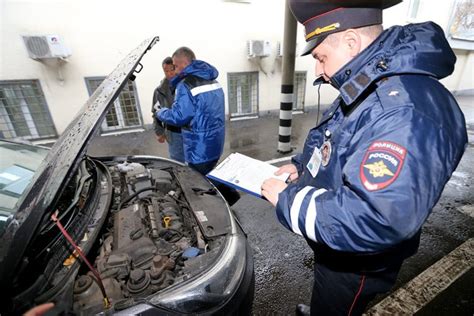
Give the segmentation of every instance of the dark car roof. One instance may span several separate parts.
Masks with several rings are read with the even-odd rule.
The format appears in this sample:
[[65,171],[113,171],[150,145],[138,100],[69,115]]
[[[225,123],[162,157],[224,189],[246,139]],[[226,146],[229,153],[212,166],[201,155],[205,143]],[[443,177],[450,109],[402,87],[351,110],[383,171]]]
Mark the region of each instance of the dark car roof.
[[159,38],[155,37],[144,41],[124,59],[102,83],[88,100],[51,149],[48,155],[38,169],[24,195],[18,202],[18,210],[6,225],[0,244],[0,284],[10,284],[9,280],[17,266],[34,234],[40,222],[54,210],[50,209],[64,186],[74,174],[78,167],[81,159],[84,155],[88,144],[95,133],[99,131],[101,123],[105,116],[108,109],[126,84],[128,79],[132,77],[134,72],[143,56],[156,42]]

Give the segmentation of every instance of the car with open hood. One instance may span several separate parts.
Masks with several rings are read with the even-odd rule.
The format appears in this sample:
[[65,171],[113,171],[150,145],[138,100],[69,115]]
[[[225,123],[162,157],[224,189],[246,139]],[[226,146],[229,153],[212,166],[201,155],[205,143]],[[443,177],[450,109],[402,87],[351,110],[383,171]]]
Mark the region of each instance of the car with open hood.
[[144,54],[154,46],[159,38],[153,38],[145,41],[127,56],[97,89],[51,149],[8,141],[0,140],[0,273],[1,295],[0,314],[5,315],[22,313],[36,305],[47,302],[56,302],[55,311],[85,315],[96,314],[234,314],[249,313],[254,294],[254,277],[252,253],[245,234],[224,198],[211,182],[187,166],[172,160],[151,156],[92,157],[87,154],[87,146],[97,133],[107,112],[129,79],[133,80],[142,67],[140,62]]

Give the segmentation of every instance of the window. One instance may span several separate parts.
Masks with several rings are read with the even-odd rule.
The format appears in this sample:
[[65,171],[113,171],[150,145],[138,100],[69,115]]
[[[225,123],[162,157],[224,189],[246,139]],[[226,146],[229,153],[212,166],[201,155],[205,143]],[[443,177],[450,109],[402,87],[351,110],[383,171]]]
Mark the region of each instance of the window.
[[58,136],[57,134],[45,100],[44,95],[37,80],[23,80],[19,81],[0,81],[0,137],[8,139],[24,139],[29,140],[49,138]]
[[297,72],[295,73],[294,82],[294,96],[293,111],[303,111],[304,109],[305,98],[306,78],[306,72]]
[[417,19],[420,7],[420,0],[411,0],[409,5],[408,20],[409,21],[417,21]]
[[[128,80],[127,83],[112,106],[108,111],[105,119],[102,123],[102,130],[105,132],[140,127],[142,126],[141,114],[139,110],[138,97],[136,92],[136,88],[133,81]],[[91,78],[85,78],[88,89],[90,95],[92,95],[106,77],[95,77]]]
[[247,72],[243,73],[228,73],[228,96],[229,110],[231,118],[234,117],[256,115],[258,114],[258,72]]

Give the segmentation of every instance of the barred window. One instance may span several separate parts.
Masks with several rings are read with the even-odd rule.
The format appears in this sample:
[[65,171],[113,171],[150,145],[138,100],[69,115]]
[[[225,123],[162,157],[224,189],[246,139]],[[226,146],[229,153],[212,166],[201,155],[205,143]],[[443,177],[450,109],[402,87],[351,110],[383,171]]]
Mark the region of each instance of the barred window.
[[39,83],[37,80],[17,80],[13,81],[0,81],[0,138],[34,140],[57,137],[57,133],[47,106],[45,98]]
[[[107,111],[106,117],[102,124],[102,128],[105,132],[109,131],[141,127],[142,123],[141,115],[138,102],[138,97],[136,92],[136,88],[133,81],[129,80],[115,101],[113,106]],[[97,89],[105,78],[106,77],[94,77],[92,78],[85,78],[90,96]]]
[[306,78],[306,72],[297,72],[295,73],[294,82],[294,97],[293,110],[296,111],[303,111],[304,109],[305,98]]
[[228,99],[230,116],[233,117],[245,116],[258,114],[258,72],[245,72],[241,73],[228,73]]

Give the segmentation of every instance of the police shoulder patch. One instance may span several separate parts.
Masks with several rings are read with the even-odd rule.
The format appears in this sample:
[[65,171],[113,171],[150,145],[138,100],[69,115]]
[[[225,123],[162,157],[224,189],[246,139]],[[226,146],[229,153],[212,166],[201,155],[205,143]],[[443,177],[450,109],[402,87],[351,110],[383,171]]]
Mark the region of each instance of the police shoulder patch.
[[360,166],[360,176],[363,186],[369,191],[377,191],[385,188],[395,181],[401,171],[407,151],[404,147],[392,142],[380,140],[376,140],[369,147]]

